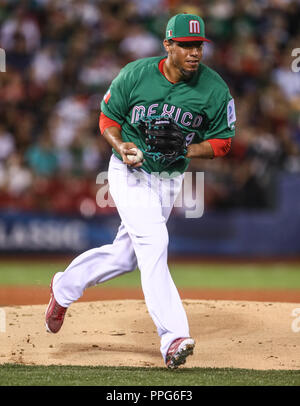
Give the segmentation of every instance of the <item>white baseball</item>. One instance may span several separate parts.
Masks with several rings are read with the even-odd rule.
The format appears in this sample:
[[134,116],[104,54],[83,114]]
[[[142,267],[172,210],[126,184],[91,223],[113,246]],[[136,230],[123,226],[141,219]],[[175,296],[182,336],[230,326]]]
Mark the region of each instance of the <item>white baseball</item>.
[[136,155],[132,155],[128,154],[127,156],[128,160],[135,164],[141,162],[143,159],[143,155],[142,151],[136,148],[131,148],[130,151],[136,152]]

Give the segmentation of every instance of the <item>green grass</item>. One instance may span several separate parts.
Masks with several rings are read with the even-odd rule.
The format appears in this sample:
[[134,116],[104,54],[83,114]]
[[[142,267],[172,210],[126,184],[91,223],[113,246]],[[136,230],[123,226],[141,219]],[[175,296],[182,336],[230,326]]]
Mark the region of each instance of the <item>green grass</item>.
[[103,386],[241,386],[300,386],[300,371],[277,371],[273,370],[269,371],[221,368],[201,368],[179,369],[172,371],[162,368],[107,367],[67,366],[29,366],[14,364],[5,364],[0,366],[0,386],[19,386],[17,385],[30,386]]
[[[286,264],[282,263],[274,264],[210,264],[200,264],[170,264],[170,268],[174,281],[178,287],[226,288],[231,289],[237,288],[252,289],[300,289],[300,266],[296,264]],[[68,264],[67,262],[23,262],[0,262],[0,284],[11,285],[49,285],[52,275],[56,272],[64,270]],[[106,282],[100,286],[115,287],[140,287],[140,275],[138,270]]]

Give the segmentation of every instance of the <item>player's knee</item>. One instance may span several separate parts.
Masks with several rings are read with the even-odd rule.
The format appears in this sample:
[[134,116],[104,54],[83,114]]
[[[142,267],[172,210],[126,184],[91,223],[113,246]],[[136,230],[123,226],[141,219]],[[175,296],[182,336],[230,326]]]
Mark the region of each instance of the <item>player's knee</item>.
[[166,227],[165,227],[158,230],[156,234],[155,232],[152,237],[152,241],[153,251],[155,250],[157,252],[162,252],[168,249],[169,240],[169,236]]
[[154,227],[145,234],[143,235],[137,235],[135,238],[135,244],[143,249],[149,249],[153,255],[160,253],[168,248],[169,240],[168,232],[166,226],[162,227],[161,225],[156,225],[158,226]]
[[123,251],[118,253],[118,254],[114,259],[114,266],[118,269],[123,272],[129,272],[135,270],[137,266],[137,259],[134,250],[131,251],[133,252],[126,251],[128,252]]
[[167,249],[169,244],[169,237],[166,227],[162,233],[161,233],[160,237],[162,244],[163,245],[165,249]]
[[118,268],[124,272],[125,273],[133,271],[137,268],[137,260],[135,256],[126,261],[122,261],[122,259],[121,257],[118,263]]

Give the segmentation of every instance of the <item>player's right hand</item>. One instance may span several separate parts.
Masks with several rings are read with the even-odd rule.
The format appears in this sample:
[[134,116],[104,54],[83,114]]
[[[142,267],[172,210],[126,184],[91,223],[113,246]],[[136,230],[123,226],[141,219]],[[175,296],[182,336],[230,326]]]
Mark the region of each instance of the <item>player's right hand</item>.
[[129,154],[133,155],[137,154],[132,152],[134,151],[129,151],[133,148],[139,148],[132,142],[122,142],[119,146],[118,151],[122,158],[124,164],[126,164],[131,167],[133,168],[137,168],[142,166],[143,164],[143,160],[142,162],[134,163],[128,159],[127,155]]

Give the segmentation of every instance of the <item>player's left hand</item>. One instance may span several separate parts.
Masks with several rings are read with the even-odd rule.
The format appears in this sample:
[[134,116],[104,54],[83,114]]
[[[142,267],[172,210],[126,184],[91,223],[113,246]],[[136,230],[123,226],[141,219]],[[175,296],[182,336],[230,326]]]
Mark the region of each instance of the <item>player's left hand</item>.
[[140,131],[144,134],[147,148],[145,152],[147,155],[152,156],[154,160],[164,162],[167,166],[172,164],[178,160],[184,158],[187,152],[186,141],[184,133],[182,129],[172,118],[167,116],[153,117],[143,117],[139,122]]

